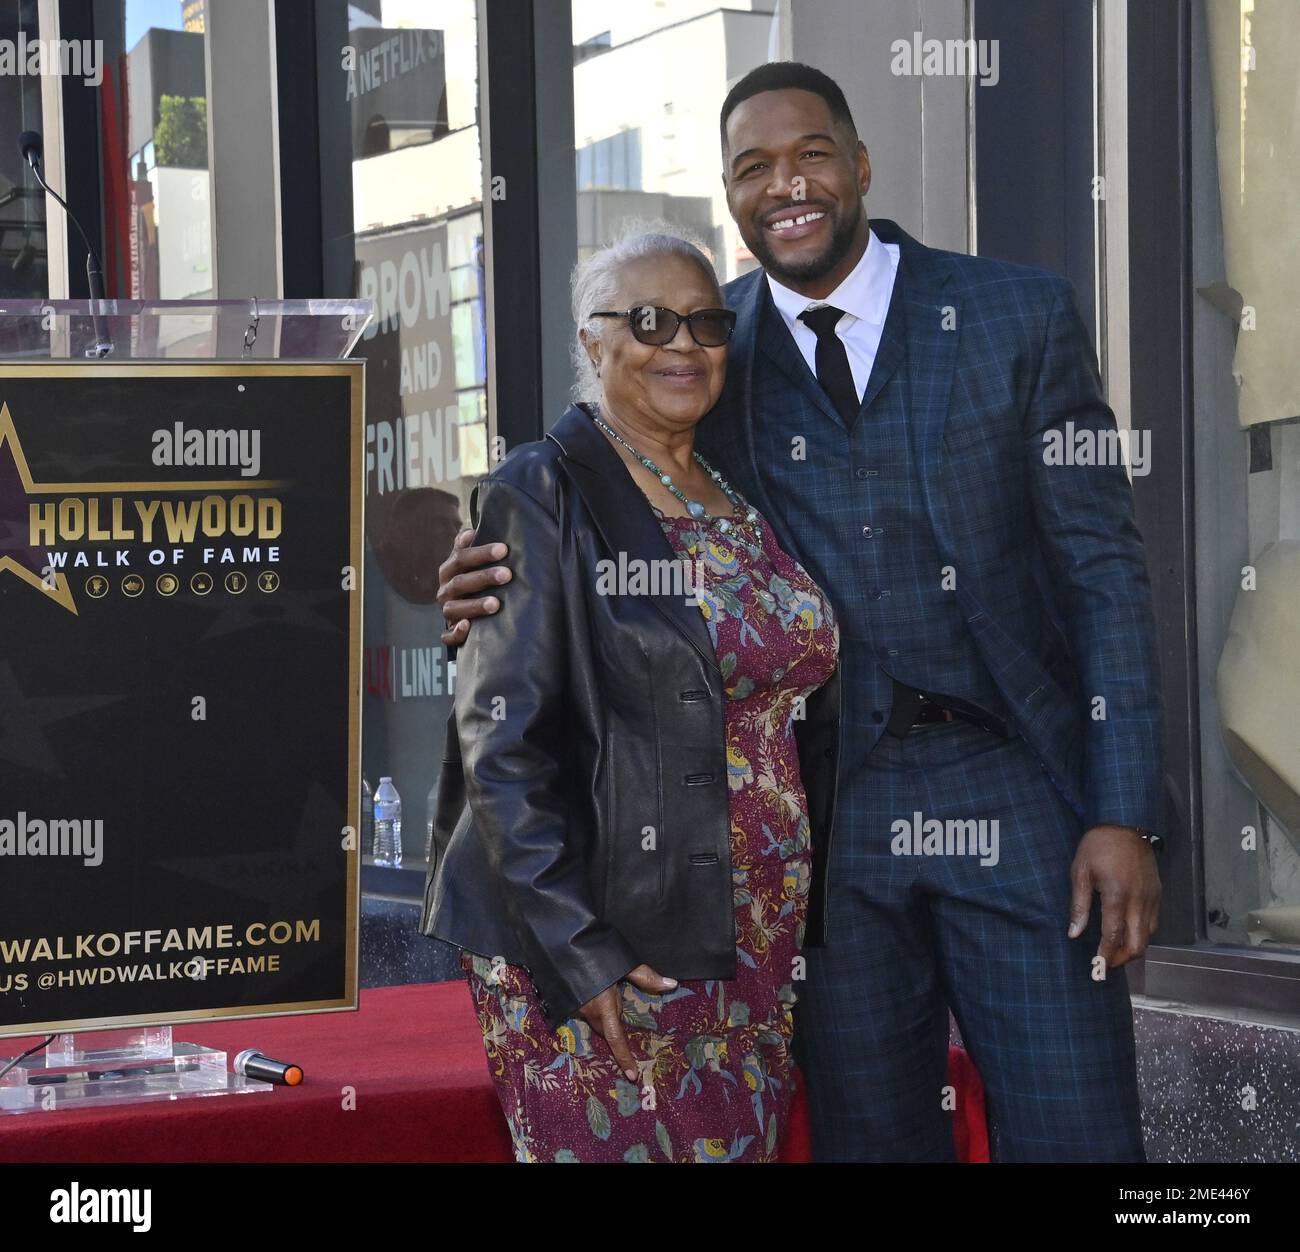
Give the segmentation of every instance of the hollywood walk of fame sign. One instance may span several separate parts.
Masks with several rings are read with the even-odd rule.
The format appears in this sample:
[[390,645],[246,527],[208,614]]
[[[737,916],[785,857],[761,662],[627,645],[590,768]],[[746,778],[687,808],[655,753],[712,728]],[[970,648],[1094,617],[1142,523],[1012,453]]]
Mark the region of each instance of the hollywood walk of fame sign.
[[0,1035],[356,1007],[358,981],[363,361],[332,362],[0,363]]

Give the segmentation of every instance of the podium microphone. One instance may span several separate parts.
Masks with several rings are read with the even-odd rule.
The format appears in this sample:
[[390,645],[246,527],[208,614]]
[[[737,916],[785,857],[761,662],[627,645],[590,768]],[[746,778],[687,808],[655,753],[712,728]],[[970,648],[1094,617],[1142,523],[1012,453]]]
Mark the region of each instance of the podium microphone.
[[234,1069],[237,1074],[266,1082],[294,1086],[301,1084],[304,1077],[301,1067],[269,1058],[254,1049],[248,1049],[238,1054],[234,1062]]
[[[40,134],[34,131],[23,131],[18,140],[23,160],[31,169],[38,183],[62,208],[81,236],[87,252],[86,269],[91,302],[103,301],[105,297],[102,269],[97,254],[81,224],[64,199],[48,185],[41,171],[43,144]],[[96,343],[86,352],[86,356],[103,357],[112,352],[112,345],[104,336],[98,311],[92,306],[92,324]]]

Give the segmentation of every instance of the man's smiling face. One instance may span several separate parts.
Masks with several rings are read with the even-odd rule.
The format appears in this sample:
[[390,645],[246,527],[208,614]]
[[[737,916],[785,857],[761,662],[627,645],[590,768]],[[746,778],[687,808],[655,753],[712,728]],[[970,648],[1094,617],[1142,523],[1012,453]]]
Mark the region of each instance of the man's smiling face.
[[870,183],[870,168],[865,146],[852,135],[849,127],[835,120],[826,101],[814,92],[792,88],[761,92],[739,103],[727,119],[723,174],[729,208],[747,246],[773,278],[799,290],[812,285],[826,289],[809,295],[828,294],[853,267],[866,243],[868,226],[861,201]]

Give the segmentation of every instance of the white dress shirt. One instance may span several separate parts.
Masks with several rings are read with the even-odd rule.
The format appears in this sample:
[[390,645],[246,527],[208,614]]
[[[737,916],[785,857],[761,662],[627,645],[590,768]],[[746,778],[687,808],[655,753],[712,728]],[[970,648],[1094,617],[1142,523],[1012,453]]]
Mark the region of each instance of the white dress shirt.
[[892,294],[899,258],[899,244],[882,242],[871,230],[867,247],[856,266],[824,301],[812,299],[784,286],[767,273],[767,279],[774,303],[815,378],[817,335],[798,316],[807,309],[829,304],[845,312],[836,327],[836,333],[845,345],[858,399],[864,394],[881,338]]

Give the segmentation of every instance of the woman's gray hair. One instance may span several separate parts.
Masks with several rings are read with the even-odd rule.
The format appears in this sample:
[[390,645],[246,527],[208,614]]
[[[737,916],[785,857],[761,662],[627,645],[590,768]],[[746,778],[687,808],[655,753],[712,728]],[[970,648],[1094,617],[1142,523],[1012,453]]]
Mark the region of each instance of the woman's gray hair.
[[571,279],[571,298],[574,329],[571,351],[575,377],[573,396],[575,400],[592,402],[600,400],[600,385],[590,358],[579,337],[579,331],[586,329],[590,337],[599,339],[608,320],[591,317],[592,312],[612,309],[620,284],[620,270],[630,261],[647,256],[676,255],[697,263],[716,289],[719,285],[710,250],[703,240],[689,231],[661,219],[638,219],[625,224],[615,239],[575,266]]

